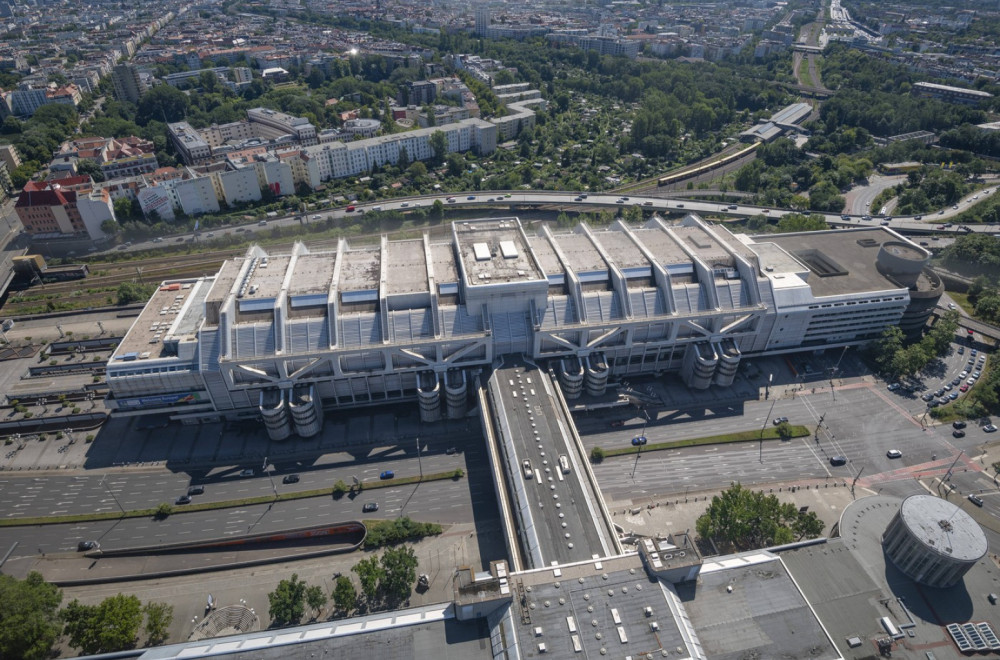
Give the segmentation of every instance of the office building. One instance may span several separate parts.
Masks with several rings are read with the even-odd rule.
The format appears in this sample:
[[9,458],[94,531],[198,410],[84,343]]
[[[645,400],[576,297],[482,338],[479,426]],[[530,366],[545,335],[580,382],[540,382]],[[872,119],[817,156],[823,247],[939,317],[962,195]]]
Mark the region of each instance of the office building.
[[138,69],[134,64],[128,63],[122,63],[115,66],[112,72],[112,80],[115,96],[118,100],[133,103],[137,103],[140,98],[147,90],[145,82],[141,77]]

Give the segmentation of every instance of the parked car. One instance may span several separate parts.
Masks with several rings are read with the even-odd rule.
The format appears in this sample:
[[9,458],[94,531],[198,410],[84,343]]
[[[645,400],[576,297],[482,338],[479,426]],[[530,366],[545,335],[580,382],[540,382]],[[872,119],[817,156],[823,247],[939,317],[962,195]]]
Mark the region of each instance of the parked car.
[[847,464],[847,458],[843,456],[834,456],[829,459],[831,466],[842,466]]
[[952,433],[953,437],[957,438],[961,438],[966,436],[965,431],[960,429],[955,429]]
[[283,477],[282,482],[284,484],[291,484],[299,482],[300,478],[298,474],[290,474]]
[[895,449],[891,449],[887,451],[886,456],[891,459],[896,459],[901,458],[902,454],[899,450]]
[[363,505],[363,513],[368,513],[378,511],[379,507],[378,502],[369,502]]
[[897,383],[890,383],[886,388],[890,391],[894,391],[899,389],[901,384]]
[[965,421],[957,420],[959,421],[954,421],[952,425],[954,429],[962,429],[966,428],[967,425]]
[[997,431],[997,427],[993,424],[987,424],[982,427],[982,431],[988,433],[992,433]]
[[393,479],[395,475],[394,476],[394,471],[390,470],[386,470],[381,472],[379,478],[383,480]]

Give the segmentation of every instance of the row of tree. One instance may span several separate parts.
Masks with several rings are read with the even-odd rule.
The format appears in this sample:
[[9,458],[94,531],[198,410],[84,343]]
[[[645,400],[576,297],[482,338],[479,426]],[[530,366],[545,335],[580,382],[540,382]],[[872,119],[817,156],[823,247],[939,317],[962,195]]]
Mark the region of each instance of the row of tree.
[[[412,547],[403,545],[387,549],[380,556],[372,555],[358,562],[351,570],[357,574],[361,589],[359,594],[351,578],[343,575],[337,575],[331,596],[335,608],[342,615],[347,615],[360,608],[370,611],[384,607],[388,609],[396,608],[408,599],[417,578],[416,572],[418,561]],[[273,625],[279,626],[292,625],[300,623],[308,606],[316,617],[330,599],[319,585],[309,585],[294,573],[290,579],[281,580],[274,591],[268,594],[270,607],[269,612]]]
[[115,652],[134,648],[139,640],[139,632],[145,619],[144,630],[148,645],[162,644],[167,638],[173,618],[173,607],[164,603],[150,602],[143,606],[138,597],[119,593],[95,605],[85,605],[75,599],[60,611],[63,594],[56,586],[45,581],[40,573],[30,572],[24,580],[0,574],[0,657],[23,660],[42,660],[51,656],[52,648],[63,634],[69,637],[69,645],[87,654]]
[[881,373],[888,379],[916,376],[934,360],[947,353],[954,338],[958,325],[959,314],[955,309],[945,313],[923,337],[908,344],[903,333],[898,326],[889,326],[879,338],[870,345],[869,351],[874,362]]

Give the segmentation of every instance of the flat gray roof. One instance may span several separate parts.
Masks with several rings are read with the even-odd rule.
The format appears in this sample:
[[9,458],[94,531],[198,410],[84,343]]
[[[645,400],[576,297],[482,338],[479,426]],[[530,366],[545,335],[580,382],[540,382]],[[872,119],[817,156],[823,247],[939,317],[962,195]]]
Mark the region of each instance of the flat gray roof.
[[[640,658],[651,652],[655,657],[690,658],[680,626],[668,601],[676,598],[669,586],[649,577],[636,554],[623,557],[557,567],[515,575],[512,582],[524,584],[527,601],[526,619],[515,613],[520,650],[523,658]],[[583,649],[579,654],[574,649],[574,637]],[[545,644],[545,653],[540,652],[538,644]],[[515,611],[523,607],[515,600]],[[651,614],[647,616],[645,610],[651,607]]]
[[292,296],[327,292],[330,288],[336,261],[336,252],[331,252],[301,255],[297,258],[290,283],[289,292]]
[[832,296],[883,290],[897,290],[901,287],[881,274],[876,266],[877,257],[881,246],[885,242],[901,240],[899,236],[880,227],[770,235],[755,237],[762,241],[774,243],[796,257],[808,266],[809,259],[799,256],[811,252],[820,253],[842,268],[845,274],[821,277],[814,272],[809,273],[808,281],[815,297]]
[[782,563],[764,550],[726,558],[716,566],[707,560],[697,580],[680,584],[677,589],[707,657],[717,660],[742,660],[746,658],[804,658],[836,660],[840,655],[836,648],[831,644],[818,620]]
[[428,291],[427,267],[423,240],[394,241],[388,242],[386,251],[387,267],[388,293],[393,294],[423,292]]

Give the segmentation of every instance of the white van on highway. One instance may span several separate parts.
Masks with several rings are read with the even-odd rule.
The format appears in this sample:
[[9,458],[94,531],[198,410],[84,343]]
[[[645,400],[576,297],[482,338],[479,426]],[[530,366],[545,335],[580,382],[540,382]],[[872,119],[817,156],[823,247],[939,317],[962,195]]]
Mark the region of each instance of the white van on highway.
[[565,455],[559,455],[559,464],[560,468],[565,475],[571,471],[567,456]]

